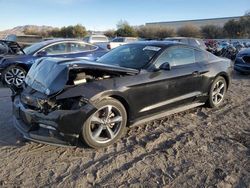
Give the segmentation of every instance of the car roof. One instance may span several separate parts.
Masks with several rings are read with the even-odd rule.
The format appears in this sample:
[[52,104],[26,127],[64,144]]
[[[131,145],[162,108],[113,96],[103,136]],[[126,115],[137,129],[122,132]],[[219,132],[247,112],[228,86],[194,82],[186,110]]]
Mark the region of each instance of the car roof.
[[178,44],[181,44],[186,45],[180,42],[172,41],[156,41],[150,40],[152,41],[139,41],[131,43],[132,44],[138,44],[153,45],[162,47],[166,47]]
[[48,40],[45,41],[40,42],[38,42],[44,45],[47,45],[59,42],[66,42],[70,41],[75,42],[83,42],[83,41],[75,39],[52,39]]
[[201,38],[187,37],[169,37],[164,39],[167,40],[174,39],[172,40],[177,39],[192,39],[203,40]]

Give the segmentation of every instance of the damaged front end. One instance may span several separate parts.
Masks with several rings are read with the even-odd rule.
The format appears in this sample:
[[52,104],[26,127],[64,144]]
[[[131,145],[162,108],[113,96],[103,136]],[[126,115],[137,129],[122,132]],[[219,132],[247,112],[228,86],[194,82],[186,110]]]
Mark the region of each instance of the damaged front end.
[[74,145],[78,144],[80,134],[84,123],[92,113],[96,110],[95,105],[91,102],[90,97],[105,89],[105,87],[92,87],[87,87],[93,83],[97,83],[102,80],[109,80],[115,77],[131,74],[136,74],[136,70],[123,68],[107,66],[82,60],[45,59],[35,62],[29,72],[22,89],[17,92],[13,96],[13,111],[15,124],[17,128],[27,139],[44,143],[49,143],[58,145]]

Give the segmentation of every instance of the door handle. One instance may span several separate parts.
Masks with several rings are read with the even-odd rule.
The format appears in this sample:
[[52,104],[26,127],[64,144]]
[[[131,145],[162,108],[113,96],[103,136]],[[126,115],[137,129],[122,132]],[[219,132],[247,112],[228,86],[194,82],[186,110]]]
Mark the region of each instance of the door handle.
[[201,75],[200,74],[200,72],[198,71],[194,71],[192,74],[192,75],[197,76]]

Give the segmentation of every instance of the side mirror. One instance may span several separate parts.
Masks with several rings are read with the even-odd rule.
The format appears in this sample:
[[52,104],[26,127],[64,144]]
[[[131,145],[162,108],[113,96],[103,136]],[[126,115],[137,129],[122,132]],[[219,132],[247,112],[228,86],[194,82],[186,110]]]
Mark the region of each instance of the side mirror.
[[171,70],[171,67],[169,63],[168,62],[164,62],[166,63],[161,64],[159,68],[159,70]]
[[38,58],[39,57],[43,57],[47,55],[47,52],[45,51],[41,51],[37,53]]

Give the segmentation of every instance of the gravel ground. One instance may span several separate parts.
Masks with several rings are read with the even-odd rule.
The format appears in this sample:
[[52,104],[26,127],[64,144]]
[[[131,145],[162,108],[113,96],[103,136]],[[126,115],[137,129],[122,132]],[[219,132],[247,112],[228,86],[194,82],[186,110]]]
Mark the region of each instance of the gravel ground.
[[69,148],[46,145],[30,142],[26,142],[14,128],[11,119],[11,102],[9,97],[10,93],[9,89],[0,88],[0,187],[103,187],[218,187],[250,187],[250,88],[250,76],[235,75],[225,101],[221,108],[216,109],[202,108],[197,108],[138,126],[130,128],[125,137],[115,144],[107,148],[98,150],[87,148]]

